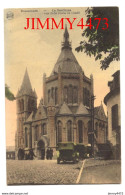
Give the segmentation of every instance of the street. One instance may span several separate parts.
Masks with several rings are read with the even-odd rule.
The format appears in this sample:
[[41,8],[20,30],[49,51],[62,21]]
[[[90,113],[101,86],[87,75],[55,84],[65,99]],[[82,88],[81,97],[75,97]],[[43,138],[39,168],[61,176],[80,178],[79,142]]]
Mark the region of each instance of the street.
[[71,163],[67,164],[57,164],[57,161],[55,160],[7,160],[7,185],[30,185],[39,184],[37,185],[44,184],[75,184],[81,167],[82,165],[82,161],[79,162],[75,164]]
[[86,159],[75,164],[71,163],[62,164],[57,164],[57,160],[7,160],[7,185],[33,185],[52,184],[102,184],[121,183],[121,162],[118,160],[106,160],[90,159]]
[[83,171],[82,172],[81,177],[79,183],[82,184],[117,184],[121,183],[121,161],[119,160],[104,160],[86,159]]

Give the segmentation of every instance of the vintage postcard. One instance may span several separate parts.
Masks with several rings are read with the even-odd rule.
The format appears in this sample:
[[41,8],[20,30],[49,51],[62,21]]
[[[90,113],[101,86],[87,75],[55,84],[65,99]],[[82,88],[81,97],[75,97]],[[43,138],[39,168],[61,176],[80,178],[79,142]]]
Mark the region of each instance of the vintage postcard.
[[5,78],[6,124],[6,151],[7,185],[32,185],[55,184],[121,184],[121,139],[120,84],[119,29],[119,7],[83,7],[60,8],[36,8],[4,9],[4,16],[5,54]]

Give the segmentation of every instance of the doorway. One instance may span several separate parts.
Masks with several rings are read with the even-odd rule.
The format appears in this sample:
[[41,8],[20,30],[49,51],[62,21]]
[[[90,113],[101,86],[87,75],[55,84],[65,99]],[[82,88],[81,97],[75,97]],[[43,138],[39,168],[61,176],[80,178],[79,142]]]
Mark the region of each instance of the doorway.
[[45,158],[45,143],[41,140],[40,140],[37,145],[38,153],[39,159],[40,159],[44,160]]

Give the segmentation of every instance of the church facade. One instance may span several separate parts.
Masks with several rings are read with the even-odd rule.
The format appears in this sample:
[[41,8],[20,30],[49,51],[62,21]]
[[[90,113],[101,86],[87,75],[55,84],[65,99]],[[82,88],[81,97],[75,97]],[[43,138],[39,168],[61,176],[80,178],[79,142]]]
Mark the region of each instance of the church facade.
[[[46,74],[43,74],[43,96],[37,108],[37,96],[35,90],[33,90],[31,85],[27,70],[26,71],[23,80],[22,84],[18,92],[16,97],[17,107],[17,129],[15,142],[16,150],[17,152],[19,148],[23,148],[27,152],[31,147],[34,151],[34,152],[38,159],[41,159],[41,149],[45,149],[45,150],[49,147],[53,148],[54,152],[58,142],[67,142],[82,143],[85,145],[92,144],[92,135],[94,138],[94,143],[105,143],[107,139],[107,120],[102,104],[97,107],[93,107],[93,104],[91,102],[91,97],[95,97],[94,96],[93,76],[87,77],[79,64],[72,51],[71,44],[69,40],[69,34],[67,28],[65,28],[64,37],[60,54],[50,76],[46,78]],[[94,116],[93,124],[93,131],[92,128],[92,117]],[[93,116],[92,115],[92,109],[93,111]]]

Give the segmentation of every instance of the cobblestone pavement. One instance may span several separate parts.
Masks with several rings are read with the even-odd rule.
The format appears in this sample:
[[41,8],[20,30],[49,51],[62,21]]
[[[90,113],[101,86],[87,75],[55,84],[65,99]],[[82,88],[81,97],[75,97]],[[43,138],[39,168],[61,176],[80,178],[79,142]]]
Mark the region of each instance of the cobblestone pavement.
[[7,160],[7,184],[10,185],[26,185],[31,184],[29,185],[38,184],[75,184],[81,167],[82,165],[82,161],[79,162],[75,164],[70,163],[68,164],[57,164],[56,160],[19,160]]
[[119,160],[103,160],[87,159],[85,162],[84,168],[82,173],[81,178],[79,183],[90,184],[108,184],[115,183],[113,184],[121,183],[121,161]]

